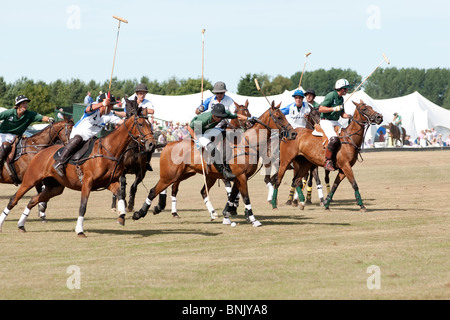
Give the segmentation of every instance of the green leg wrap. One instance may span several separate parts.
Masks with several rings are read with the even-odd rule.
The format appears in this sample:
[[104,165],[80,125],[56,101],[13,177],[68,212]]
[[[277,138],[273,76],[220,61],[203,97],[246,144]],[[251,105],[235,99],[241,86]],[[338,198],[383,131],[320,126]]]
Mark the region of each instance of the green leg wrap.
[[324,205],[326,209],[328,209],[331,202],[332,201],[333,193],[330,192],[327,197],[325,203],[325,205]]
[[358,189],[357,191],[356,189],[355,193],[355,197],[357,201],[357,203],[359,206],[363,206],[363,204],[361,196]]
[[278,189],[274,189],[272,198],[271,202],[273,210],[275,208],[277,208],[277,199]]
[[305,200],[304,193],[303,195],[302,188],[300,186],[296,188],[299,198],[300,203],[301,202],[304,202]]

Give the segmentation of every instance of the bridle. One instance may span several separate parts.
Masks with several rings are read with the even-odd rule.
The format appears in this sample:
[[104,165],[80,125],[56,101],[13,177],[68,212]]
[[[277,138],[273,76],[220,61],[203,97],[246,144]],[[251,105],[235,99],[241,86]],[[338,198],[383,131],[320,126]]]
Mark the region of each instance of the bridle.
[[[125,120],[123,124],[126,129],[128,134],[132,139],[132,140],[140,145],[144,146],[146,141],[148,140],[147,136],[152,136],[153,132],[151,131],[150,133],[146,134],[143,133],[140,127],[140,123],[138,123],[138,119],[141,118],[146,120],[144,121],[148,121],[148,119],[146,116],[142,116],[134,115],[134,121],[130,131],[126,125],[126,121]],[[132,130],[135,126],[139,134],[137,135],[133,135]]]
[[[276,118],[275,113],[278,110],[280,112],[278,108],[273,112],[272,113],[272,108],[269,108],[269,113],[270,117],[274,123],[280,131],[280,135],[279,136],[282,140],[282,141],[289,136],[289,131],[293,131],[294,130],[292,126],[288,123],[284,125]],[[258,118],[256,120],[258,123],[262,125],[271,132],[273,129]]]

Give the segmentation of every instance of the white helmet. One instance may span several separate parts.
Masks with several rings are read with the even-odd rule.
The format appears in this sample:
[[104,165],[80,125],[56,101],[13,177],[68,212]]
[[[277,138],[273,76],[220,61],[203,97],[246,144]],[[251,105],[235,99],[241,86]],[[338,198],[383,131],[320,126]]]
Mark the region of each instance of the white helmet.
[[345,79],[340,79],[336,81],[335,85],[335,89],[338,90],[342,88],[348,88],[349,86],[349,82]]

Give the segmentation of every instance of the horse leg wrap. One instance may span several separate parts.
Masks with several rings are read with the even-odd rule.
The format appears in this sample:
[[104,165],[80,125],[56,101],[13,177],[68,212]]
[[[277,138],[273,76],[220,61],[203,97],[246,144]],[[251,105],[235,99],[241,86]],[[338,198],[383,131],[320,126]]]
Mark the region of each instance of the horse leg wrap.
[[319,198],[320,199],[322,200],[324,196],[323,194],[323,190],[321,185],[318,185],[317,188],[317,190]]
[[294,196],[295,188],[296,187],[291,187],[290,190],[288,198],[288,201],[292,201]]
[[325,205],[325,209],[329,209],[329,206],[332,200],[333,195],[334,194],[330,192],[327,197],[326,200],[324,207]]
[[308,185],[307,190],[307,195],[306,200],[307,202],[311,202],[312,196],[312,187],[309,187]]
[[302,189],[300,186],[296,188],[299,198],[300,202],[305,202],[305,198],[303,192],[302,193]]
[[29,215],[30,211],[31,210],[27,207],[25,207],[24,211],[21,216],[18,222],[18,227],[21,228],[21,227],[23,228]]
[[271,202],[272,206],[273,209],[277,208],[277,199],[278,189],[274,189],[272,198]]
[[357,203],[359,206],[363,206],[363,204],[361,196],[358,189],[357,191],[356,189],[355,193],[355,197],[357,201]]

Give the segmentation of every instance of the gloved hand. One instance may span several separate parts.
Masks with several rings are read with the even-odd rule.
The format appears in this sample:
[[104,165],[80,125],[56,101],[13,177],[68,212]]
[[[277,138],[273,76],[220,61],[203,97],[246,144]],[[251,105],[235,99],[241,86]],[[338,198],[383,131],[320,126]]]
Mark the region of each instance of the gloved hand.
[[247,121],[251,123],[252,124],[258,123],[257,122],[258,118],[254,116],[250,117],[248,117]]
[[343,105],[339,105],[335,107],[333,107],[333,111],[339,111],[343,109]]
[[203,105],[200,105],[197,109],[201,112],[203,112],[205,110]]
[[102,102],[103,106],[105,106],[105,107],[109,105],[110,105],[110,99],[108,98],[104,99]]
[[52,124],[55,122],[54,118],[50,117],[49,116],[48,121],[51,125]]

